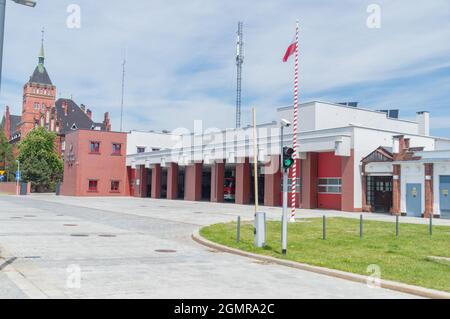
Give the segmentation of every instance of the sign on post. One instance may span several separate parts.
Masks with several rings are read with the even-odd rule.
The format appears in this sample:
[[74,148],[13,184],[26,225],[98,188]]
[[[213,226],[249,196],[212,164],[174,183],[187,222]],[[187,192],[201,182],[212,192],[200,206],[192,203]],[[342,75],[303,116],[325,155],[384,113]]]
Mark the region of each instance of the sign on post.
[[20,174],[20,171],[17,171],[16,174],[16,181],[20,181],[20,176],[21,178]]

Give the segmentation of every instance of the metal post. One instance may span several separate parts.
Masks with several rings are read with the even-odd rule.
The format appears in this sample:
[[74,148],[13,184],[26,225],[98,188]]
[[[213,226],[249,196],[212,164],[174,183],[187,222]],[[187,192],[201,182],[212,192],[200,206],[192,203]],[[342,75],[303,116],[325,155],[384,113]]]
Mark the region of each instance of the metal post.
[[286,256],[287,248],[287,207],[288,195],[287,191],[288,185],[288,175],[287,170],[283,168],[283,157],[284,139],[283,141],[284,128],[285,127],[281,126],[280,131],[281,136],[280,137],[281,144],[280,153],[280,170],[283,170],[283,192],[282,215],[282,254]]
[[361,213],[360,218],[360,237],[362,240],[363,236],[363,216]]
[[288,186],[288,175],[287,170],[283,170],[283,202],[282,223],[282,254],[286,256],[287,246],[287,227],[288,221],[287,210],[288,194],[287,190]]
[[430,236],[432,236],[433,220],[432,222],[433,218],[433,216],[431,213],[429,220],[429,232]]
[[326,217],[324,214],[323,219],[323,240],[326,240]]
[[240,232],[241,222],[241,218],[239,215],[237,218],[237,243],[240,243]]
[[20,162],[21,161],[17,160],[16,161],[18,165],[17,172],[18,172],[18,176],[16,176],[16,183],[17,191],[17,195],[20,195],[20,192],[19,183],[21,175],[20,172]]
[[1,92],[2,68],[3,48],[4,36],[5,18],[6,4],[6,0],[0,0],[0,94]]
[[400,236],[399,235],[399,217],[400,216],[396,215],[396,237]]

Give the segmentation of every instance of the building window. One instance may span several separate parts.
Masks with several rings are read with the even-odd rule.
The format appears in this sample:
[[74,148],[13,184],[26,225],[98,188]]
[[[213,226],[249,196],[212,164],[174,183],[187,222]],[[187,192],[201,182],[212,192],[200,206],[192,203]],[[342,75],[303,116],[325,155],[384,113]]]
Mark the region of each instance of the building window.
[[89,185],[88,183],[89,187],[88,188],[89,192],[97,192],[98,190],[98,180],[89,180]]
[[120,181],[119,183],[119,181],[111,181],[111,192],[119,192]]
[[318,193],[339,194],[341,193],[342,187],[342,182],[341,178],[319,178],[318,183]]
[[99,154],[100,152],[100,142],[93,141],[91,142],[90,143],[90,153],[93,154]]
[[366,200],[367,204],[373,206],[374,204],[374,197],[375,185],[374,178],[371,176],[367,176],[366,179]]
[[35,110],[39,110],[40,108],[40,106],[38,102],[35,102],[34,104],[34,108]]
[[118,143],[113,143],[112,146],[112,155],[121,155],[121,147],[122,145]]
[[146,148],[144,147],[137,147],[137,153],[145,153]]
[[[296,193],[301,193],[301,187],[302,187],[301,183],[301,179],[299,178],[297,178],[296,181]],[[292,194],[293,190],[292,186],[293,178],[289,177],[288,180],[288,185],[287,192]],[[283,181],[281,181],[281,185],[280,188],[282,192],[284,191],[283,188]]]

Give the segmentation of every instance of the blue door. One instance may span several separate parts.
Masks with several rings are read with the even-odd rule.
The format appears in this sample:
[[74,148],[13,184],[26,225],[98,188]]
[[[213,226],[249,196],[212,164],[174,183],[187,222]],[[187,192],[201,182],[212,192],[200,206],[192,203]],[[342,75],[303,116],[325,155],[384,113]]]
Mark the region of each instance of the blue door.
[[450,219],[450,176],[440,176],[440,185],[439,189],[440,195],[440,204],[441,218],[443,218]]
[[421,217],[422,215],[422,201],[421,184],[406,184],[406,204],[407,216]]

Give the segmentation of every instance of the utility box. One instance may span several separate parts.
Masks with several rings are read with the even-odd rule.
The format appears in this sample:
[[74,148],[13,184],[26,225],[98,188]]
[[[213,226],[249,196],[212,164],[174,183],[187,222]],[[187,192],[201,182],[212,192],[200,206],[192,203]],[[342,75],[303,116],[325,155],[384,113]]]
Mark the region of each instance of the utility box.
[[55,192],[58,197],[60,195],[61,187],[61,183],[57,183],[56,185]]
[[254,243],[256,247],[261,248],[265,246],[266,236],[266,213],[262,212],[258,212],[255,214],[254,235]]
[[27,193],[28,183],[20,183],[20,195],[27,195]]

